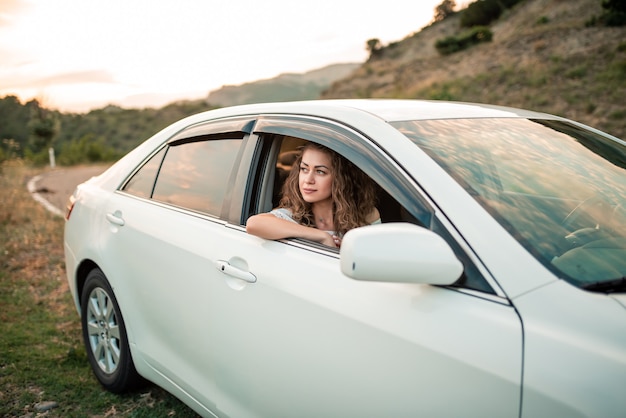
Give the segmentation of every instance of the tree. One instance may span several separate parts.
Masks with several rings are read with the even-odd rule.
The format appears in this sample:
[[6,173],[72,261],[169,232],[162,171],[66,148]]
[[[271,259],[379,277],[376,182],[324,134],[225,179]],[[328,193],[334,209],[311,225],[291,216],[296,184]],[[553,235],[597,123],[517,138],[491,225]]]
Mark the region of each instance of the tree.
[[500,0],[478,0],[468,5],[468,6],[463,12],[460,23],[461,27],[470,28],[474,26],[486,26],[495,20],[499,18],[503,11],[504,7]]
[[456,8],[456,2],[453,0],[445,0],[435,8],[435,12],[434,16],[433,21],[436,22],[442,21],[455,13],[454,9]]
[[372,38],[367,41],[366,46],[367,51],[370,53],[370,59],[380,55],[380,54],[382,50],[382,45],[381,41],[377,38]]
[[28,127],[30,131],[30,150],[34,153],[48,152],[48,148],[52,146],[53,141],[59,130],[59,120],[53,116],[51,112],[38,105],[32,108],[31,118],[28,124]]

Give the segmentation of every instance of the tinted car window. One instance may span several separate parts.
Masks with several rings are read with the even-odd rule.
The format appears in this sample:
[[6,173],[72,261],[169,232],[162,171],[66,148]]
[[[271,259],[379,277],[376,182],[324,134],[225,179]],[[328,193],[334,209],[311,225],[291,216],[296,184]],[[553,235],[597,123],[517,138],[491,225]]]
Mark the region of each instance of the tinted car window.
[[155,179],[166,149],[166,147],[156,154],[134,174],[128,182],[124,186],[122,190],[133,195],[145,198],[150,198],[153,190]]
[[180,142],[168,146],[155,155],[135,173],[121,190],[139,197],[149,198],[173,205],[214,215],[219,217],[222,204],[228,188],[228,180],[241,145],[242,139],[209,140]]
[[170,146],[160,169],[153,193],[153,199],[163,202],[219,216],[223,199],[227,190],[228,180],[242,141],[238,139],[228,139],[226,140],[215,140],[185,143],[174,146]]

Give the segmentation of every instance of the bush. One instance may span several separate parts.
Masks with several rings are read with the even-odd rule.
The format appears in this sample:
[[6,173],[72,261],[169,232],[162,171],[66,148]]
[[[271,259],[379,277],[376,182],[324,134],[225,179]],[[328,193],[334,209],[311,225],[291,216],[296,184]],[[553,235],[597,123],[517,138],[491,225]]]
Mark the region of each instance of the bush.
[[476,26],[464,32],[457,36],[452,36],[436,41],[435,47],[441,55],[447,55],[469,48],[469,47],[482,42],[490,42],[494,35],[488,27],[480,26]]
[[461,27],[466,27],[483,26],[488,25],[495,20],[499,18],[502,13],[507,9],[512,7],[521,0],[478,0],[468,5],[468,6],[462,13],[460,21]]
[[612,27],[622,26],[626,26],[626,12],[613,11],[611,12],[607,12],[602,15],[601,19],[604,25]]
[[502,9],[496,0],[480,0],[470,4],[463,12],[461,16],[460,23],[462,27],[471,27],[475,26],[488,25],[502,14]]
[[50,162],[49,154],[48,149],[34,151],[30,149],[26,149],[24,152],[24,157],[29,163],[35,167],[41,167],[49,164]]
[[122,154],[111,147],[104,144],[104,141],[94,139],[94,136],[88,134],[77,140],[73,140],[62,145],[57,159],[60,165],[68,166],[83,163],[93,163],[114,161],[120,158]]
[[626,13],[626,1],[622,0],[603,0],[602,3],[602,7],[606,10],[610,12],[619,12]]
[[622,26],[626,26],[626,0],[603,0],[602,3],[603,13],[599,17],[593,16],[586,24],[587,27],[599,25],[613,27]]
[[539,25],[541,25],[548,24],[550,20],[549,19],[547,16],[541,16],[541,17],[537,19],[536,23]]

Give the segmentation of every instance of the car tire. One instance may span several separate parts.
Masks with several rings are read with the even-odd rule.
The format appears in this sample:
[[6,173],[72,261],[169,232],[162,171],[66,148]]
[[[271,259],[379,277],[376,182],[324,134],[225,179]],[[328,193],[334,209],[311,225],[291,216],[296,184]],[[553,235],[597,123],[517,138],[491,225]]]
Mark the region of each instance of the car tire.
[[97,268],[90,271],[86,279],[81,296],[81,322],[84,342],[90,365],[96,377],[103,387],[112,393],[121,393],[137,387],[142,381],[135,368],[131,355],[126,330],[120,309],[112,289],[103,272]]

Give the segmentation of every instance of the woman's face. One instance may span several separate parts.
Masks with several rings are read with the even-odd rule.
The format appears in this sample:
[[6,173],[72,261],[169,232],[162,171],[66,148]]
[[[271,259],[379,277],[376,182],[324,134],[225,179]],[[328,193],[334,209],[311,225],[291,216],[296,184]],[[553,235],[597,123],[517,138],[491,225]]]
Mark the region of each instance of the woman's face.
[[299,186],[301,194],[304,200],[309,203],[317,203],[332,199],[331,198],[333,176],[331,158],[329,154],[321,150],[313,148],[307,148],[303,151],[302,160],[299,169]]

